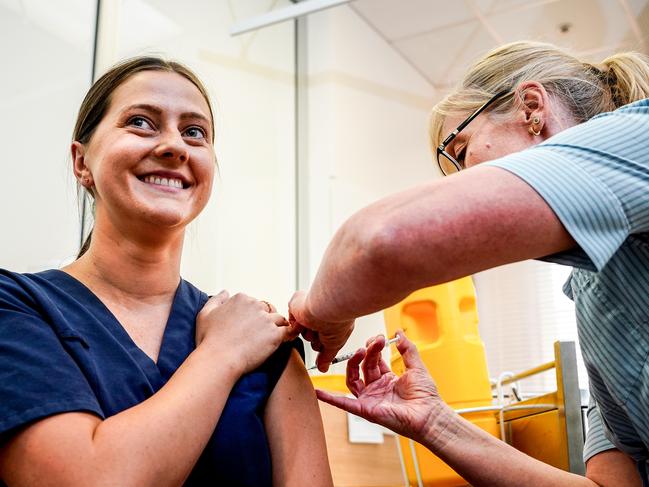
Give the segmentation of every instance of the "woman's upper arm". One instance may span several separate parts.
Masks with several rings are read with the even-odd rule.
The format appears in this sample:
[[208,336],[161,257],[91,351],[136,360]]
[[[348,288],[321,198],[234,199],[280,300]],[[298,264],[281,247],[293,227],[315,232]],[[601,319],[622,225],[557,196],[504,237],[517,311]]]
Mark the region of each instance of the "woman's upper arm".
[[16,486],[61,486],[90,485],[89,471],[83,467],[91,465],[93,432],[101,421],[96,415],[80,412],[73,412],[54,415],[37,421],[21,429],[10,437],[0,448],[0,477],[7,485]]
[[293,350],[286,366],[268,401],[265,416],[265,424],[271,451],[274,485],[291,487],[304,485],[329,487],[333,485],[326,449],[323,426],[316,397],[311,382],[297,351]]

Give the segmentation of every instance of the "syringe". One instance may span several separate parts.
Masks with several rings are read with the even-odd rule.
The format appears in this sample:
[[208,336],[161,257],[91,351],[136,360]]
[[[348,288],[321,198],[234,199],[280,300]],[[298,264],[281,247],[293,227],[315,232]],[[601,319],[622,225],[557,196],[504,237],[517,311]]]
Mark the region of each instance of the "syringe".
[[[338,363],[348,360],[353,357],[356,352],[351,352],[334,358],[331,363],[332,365]],[[386,342],[384,348],[385,348],[392,344],[396,343],[400,337],[396,336]],[[313,365],[306,370],[312,370],[317,368],[317,365]]]

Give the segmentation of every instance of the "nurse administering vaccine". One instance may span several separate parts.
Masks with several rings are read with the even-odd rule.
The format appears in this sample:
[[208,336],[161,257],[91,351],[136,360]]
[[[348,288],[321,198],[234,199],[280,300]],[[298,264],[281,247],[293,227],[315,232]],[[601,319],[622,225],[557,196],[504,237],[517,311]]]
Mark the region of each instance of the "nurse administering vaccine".
[[385,338],[378,338],[348,361],[347,383],[357,400],[320,393],[319,398],[420,441],[475,486],[630,486],[649,485],[649,377],[646,366],[649,341],[649,164],[649,67],[646,56],[623,52],[595,65],[578,59],[551,45],[520,41],[496,49],[473,65],[458,88],[433,108],[430,126],[431,146],[445,178],[390,196],[356,213],[339,229],[328,248],[309,292],[294,295],[289,312],[319,355],[316,363],[324,371],[351,332],[354,318],[389,307],[417,289],[449,281],[500,265],[538,257],[575,268],[564,290],[575,302],[582,354],[588,370],[592,403],[584,456],[587,466],[586,478],[550,467],[523,454],[460,418],[441,400],[413,345],[404,337],[396,343],[409,370],[398,379],[379,358]]

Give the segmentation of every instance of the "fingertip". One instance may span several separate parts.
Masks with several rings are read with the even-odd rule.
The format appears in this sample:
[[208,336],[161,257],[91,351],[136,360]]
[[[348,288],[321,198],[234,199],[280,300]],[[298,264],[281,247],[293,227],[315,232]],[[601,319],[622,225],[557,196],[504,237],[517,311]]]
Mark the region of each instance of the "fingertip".
[[348,364],[348,368],[351,366],[358,366],[362,361],[365,357],[367,353],[367,349],[363,347],[362,347],[358,349],[357,349],[353,356],[349,359]]
[[331,395],[331,394],[326,391],[319,389],[315,389],[315,392],[316,396],[319,400],[323,400],[325,401],[332,396]]
[[386,340],[384,335],[377,335],[371,345],[372,349],[372,350],[379,349],[383,349],[385,345]]
[[363,359],[366,357],[370,350],[370,347],[361,347],[354,352],[354,356],[357,357],[362,360]]
[[397,349],[401,352],[402,350],[406,350],[412,343],[401,329],[398,329],[395,334],[398,338],[397,342],[396,343]]
[[291,337],[292,340],[298,338],[300,335],[301,330],[299,326],[294,325],[289,322],[288,327],[288,332]]
[[318,368],[319,371],[324,373],[328,371],[331,364],[332,359],[322,353],[319,353],[316,359],[316,364]]
[[295,340],[298,336],[298,334],[289,326],[278,326],[282,333],[282,342],[287,342]]

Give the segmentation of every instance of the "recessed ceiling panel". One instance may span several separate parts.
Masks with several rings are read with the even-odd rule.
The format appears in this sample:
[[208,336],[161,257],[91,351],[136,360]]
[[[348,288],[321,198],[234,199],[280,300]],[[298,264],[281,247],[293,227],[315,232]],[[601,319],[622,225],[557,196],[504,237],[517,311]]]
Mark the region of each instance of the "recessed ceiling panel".
[[528,39],[549,42],[580,52],[588,53],[621,45],[625,37],[631,28],[626,15],[619,2],[607,0],[564,0],[548,3],[540,3],[533,7],[510,12],[504,11],[489,16],[488,21],[492,27],[502,35],[503,41],[508,42],[524,39]]
[[438,88],[443,90],[457,83],[471,62],[500,43],[529,39],[549,42],[567,48],[592,62],[596,62],[613,53],[622,50],[634,50],[646,52],[649,45],[649,0],[475,0],[453,1],[429,0],[357,0],[351,4],[353,9],[369,23]]
[[389,40],[398,40],[424,33],[447,26],[469,21],[474,17],[463,1],[427,0],[357,0],[351,4],[354,9],[371,23]]
[[445,89],[457,82],[466,70],[467,66],[490,49],[496,46],[496,42],[488,33],[480,22],[474,20],[457,25],[435,30],[427,34],[396,42],[394,46],[423,71],[436,88]]

